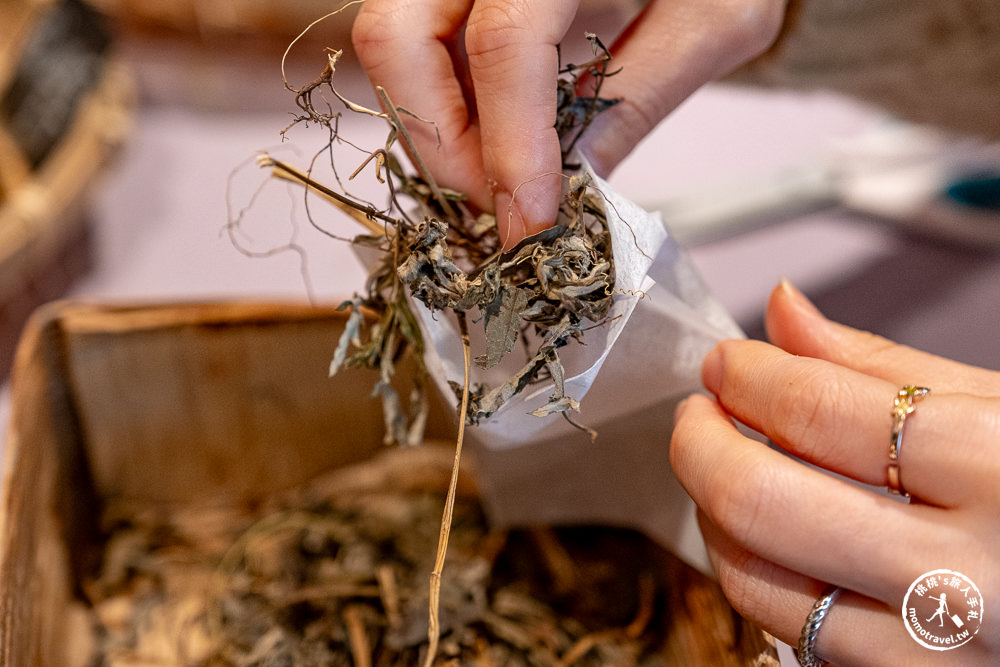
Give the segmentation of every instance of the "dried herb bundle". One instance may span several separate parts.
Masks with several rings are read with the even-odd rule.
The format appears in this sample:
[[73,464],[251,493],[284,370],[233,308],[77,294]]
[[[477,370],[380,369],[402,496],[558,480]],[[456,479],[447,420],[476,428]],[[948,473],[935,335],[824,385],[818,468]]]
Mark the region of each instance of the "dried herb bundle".
[[[315,124],[328,128],[331,144],[342,140],[339,134],[340,113],[317,103],[326,90],[348,111],[383,118],[390,125],[385,147],[369,154],[351,177],[373,162],[376,177],[388,187],[390,205],[384,211],[315,182],[310,175],[265,155],[259,164],[273,169],[274,175],[304,184],[350,214],[369,230],[353,242],[376,249],[381,253],[369,275],[365,292],[342,305],[351,310],[350,324],[338,344],[330,370],[332,375],[343,366],[376,368],[381,375],[374,391],[384,399],[388,441],[415,444],[419,442],[427,407],[422,395],[426,373],[418,379],[406,414],[391,382],[396,360],[408,347],[422,364],[423,340],[407,295],[434,311],[451,312],[462,321],[469,315],[484,328],[485,350],[474,359],[480,368],[491,369],[521,344],[525,359],[519,371],[493,388],[480,383],[453,386],[458,400],[469,390],[465,419],[472,424],[488,418],[529,385],[550,380],[555,388],[547,404],[533,413],[538,417],[580,409],[578,402],[563,391],[564,370],[557,351],[606,318],[615,288],[613,259],[603,202],[584,177],[566,175],[563,201],[553,227],[502,253],[495,216],[471,211],[463,194],[439,187],[414,148],[400,116],[409,112],[394,106],[384,90],[378,89],[385,112],[372,111],[347,99],[333,87],[339,52],[330,52],[324,72],[310,84],[293,90],[300,113],[292,124]],[[600,88],[609,71],[610,54],[596,36],[588,35],[595,59],[583,65],[562,67],[559,81],[557,127],[564,146],[564,168],[571,172],[574,166],[565,163],[580,135],[598,113],[616,102],[599,98]],[[390,151],[401,140],[417,170],[408,174]],[[579,79],[585,72],[595,84],[593,96],[576,95]],[[373,325],[365,321],[365,312],[376,319]]]
[[[348,111],[383,118],[390,127],[384,147],[368,154],[351,178],[373,162],[376,178],[387,186],[390,201],[385,211],[322,184],[294,168],[265,155],[257,161],[277,176],[303,184],[349,214],[369,231],[353,241],[381,252],[368,277],[366,292],[342,304],[352,312],[329,367],[331,376],[344,366],[375,368],[381,373],[374,392],[382,397],[387,442],[419,444],[428,410],[424,390],[427,380],[422,333],[408,299],[418,300],[430,310],[452,312],[458,323],[464,358],[464,382],[451,384],[459,400],[460,423],[450,488],[445,502],[436,555],[430,576],[428,633],[429,645],[423,665],[429,667],[437,654],[441,628],[440,601],[465,425],[488,418],[530,384],[551,380],[555,389],[546,404],[532,413],[539,418],[559,412],[573,425],[567,411],[579,410],[579,403],[565,392],[565,372],[557,351],[608,317],[615,285],[610,234],[601,198],[588,190],[589,178],[565,174],[564,198],[554,226],[505,250],[497,232],[496,216],[470,211],[464,195],[441,188],[424,165],[400,116],[410,113],[395,106],[384,89],[376,87],[384,112],[370,110],[342,96],[333,85],[340,52],[330,51],[324,72],[309,85],[293,90],[300,113],[290,126],[315,123],[330,132],[325,152],[342,139],[338,132],[340,112],[334,113],[328,104],[316,109],[326,90]],[[557,129],[564,144],[563,167],[577,140],[598,112],[615,103],[598,96],[608,72],[609,52],[595,35],[588,35],[595,57],[584,65],[559,68]],[[470,380],[471,355],[467,313],[477,313],[484,330],[486,351],[475,358],[478,367],[491,369],[522,342],[526,360],[510,378],[493,388]],[[406,414],[392,381],[397,360],[408,348],[415,354],[418,370]],[[409,175],[390,151],[400,139],[417,171]],[[593,95],[580,97],[576,92],[583,72],[595,82]],[[365,313],[371,313],[377,322],[368,327]],[[405,196],[413,205],[403,207],[398,197]]]

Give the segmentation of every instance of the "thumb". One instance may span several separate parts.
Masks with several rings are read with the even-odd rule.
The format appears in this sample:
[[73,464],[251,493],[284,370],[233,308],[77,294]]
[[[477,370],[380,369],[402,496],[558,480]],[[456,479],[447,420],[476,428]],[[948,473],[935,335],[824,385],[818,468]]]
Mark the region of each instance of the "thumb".
[[[606,98],[621,98],[621,103],[600,114],[580,141],[579,148],[600,175],[606,175],[670,112],[705,83],[720,77],[764,50],[776,37],[783,21],[786,0],[651,0],[610,48],[614,57],[611,68],[617,72],[602,83],[600,94]],[[581,94],[593,94],[594,81],[585,77],[580,80]]]

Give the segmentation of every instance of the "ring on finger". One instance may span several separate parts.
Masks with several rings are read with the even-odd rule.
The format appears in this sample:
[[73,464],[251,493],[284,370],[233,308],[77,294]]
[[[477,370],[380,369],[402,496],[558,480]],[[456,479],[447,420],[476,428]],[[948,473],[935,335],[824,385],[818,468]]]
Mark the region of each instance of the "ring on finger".
[[820,667],[825,663],[814,654],[814,647],[819,630],[827,614],[841,591],[839,587],[830,584],[816,601],[807,617],[800,636],[798,644],[797,658],[801,667]]
[[907,498],[911,495],[904,489],[901,481],[899,459],[901,453],[903,429],[907,417],[915,410],[914,403],[920,400],[930,392],[929,388],[912,385],[905,385],[897,393],[893,401],[893,408],[892,412],[893,420],[887,475],[888,479],[888,490],[893,494]]

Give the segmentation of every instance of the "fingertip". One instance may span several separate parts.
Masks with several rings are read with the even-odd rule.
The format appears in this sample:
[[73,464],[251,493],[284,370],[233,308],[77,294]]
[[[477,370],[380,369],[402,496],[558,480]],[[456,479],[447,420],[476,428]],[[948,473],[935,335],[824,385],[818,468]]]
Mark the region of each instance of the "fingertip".
[[483,165],[488,178],[496,184],[494,198],[498,227],[505,248],[510,248],[523,238],[552,226],[557,213],[561,191],[561,151],[556,129],[557,81],[559,66],[558,46],[576,14],[576,0],[561,0],[557,2],[501,2],[485,0],[473,4],[468,18],[465,42],[479,119]]
[[496,215],[499,234],[505,250],[511,248],[524,238],[549,228],[554,224],[557,212],[560,193],[559,185],[560,175],[552,173],[524,182],[512,188],[512,194],[505,191],[497,192],[495,196]]
[[[674,416],[675,424],[674,434],[681,430],[689,431],[702,429],[708,424],[730,424],[728,417],[716,399],[702,392],[697,392],[688,396],[677,405]],[[684,430],[677,428],[683,420],[685,426]]]
[[785,300],[793,307],[810,316],[823,317],[817,307],[786,277],[782,277],[778,284],[772,292],[771,299]]
[[672,469],[676,472],[685,463],[682,459],[686,454],[686,445],[690,439],[690,435],[698,420],[694,416],[698,410],[698,405],[701,400],[706,399],[704,395],[696,393],[688,396],[676,406],[674,414],[674,426],[670,435],[669,444],[669,455]]
[[503,250],[508,250],[514,246],[526,236],[524,220],[519,211],[514,207],[511,195],[505,192],[500,192],[495,195],[495,211],[498,231],[501,241]]
[[722,349],[720,345],[716,345],[703,359],[701,368],[702,382],[706,389],[714,394],[718,395],[721,387],[724,370],[724,358]]
[[679,402],[675,408],[674,415],[674,422],[677,423],[681,419],[686,408],[689,402],[691,397],[689,396],[683,399]]
[[815,342],[829,322],[810,300],[786,278],[782,278],[778,285],[772,291],[766,308],[765,325],[769,340],[786,351],[797,353],[807,348],[810,342]]

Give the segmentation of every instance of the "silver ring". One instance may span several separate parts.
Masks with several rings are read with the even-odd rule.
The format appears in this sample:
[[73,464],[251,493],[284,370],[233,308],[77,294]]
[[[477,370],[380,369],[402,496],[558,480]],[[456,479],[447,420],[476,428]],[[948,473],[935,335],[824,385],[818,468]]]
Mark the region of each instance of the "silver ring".
[[801,667],[821,667],[825,662],[818,658],[814,655],[814,645],[820,628],[833,603],[841,591],[839,587],[830,584],[816,601],[807,617],[800,636],[798,644],[797,658]]
[[903,426],[908,415],[913,412],[915,408],[913,404],[921,399],[930,392],[929,388],[910,385],[906,385],[900,389],[894,399],[892,412],[893,422],[887,474],[888,482],[887,486],[890,493],[909,499],[910,494],[903,488],[900,476],[900,470],[899,459],[901,451]]

